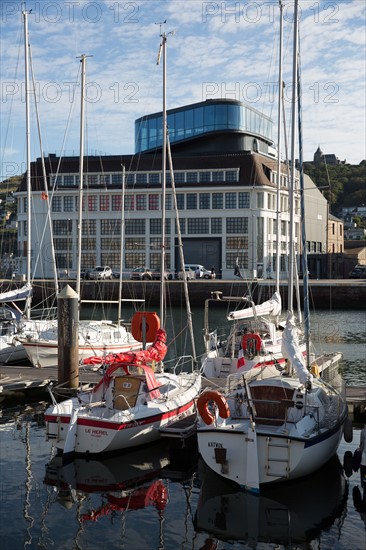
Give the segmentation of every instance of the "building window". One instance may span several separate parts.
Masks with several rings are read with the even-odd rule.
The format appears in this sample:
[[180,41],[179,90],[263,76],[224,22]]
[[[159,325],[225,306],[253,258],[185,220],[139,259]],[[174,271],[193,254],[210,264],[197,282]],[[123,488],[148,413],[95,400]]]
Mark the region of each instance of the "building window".
[[130,252],[125,254],[125,265],[126,269],[133,269],[138,266],[144,266],[146,262],[145,255],[145,253],[132,253]]
[[122,207],[122,199],[121,195],[112,195],[111,198],[111,205],[112,211],[121,211]]
[[239,236],[237,237],[227,237],[226,242],[226,246],[227,250],[246,251],[248,250],[248,237],[246,236]]
[[63,197],[64,208],[64,212],[73,212],[74,210],[74,197],[70,196],[67,196]]
[[178,210],[184,210],[185,208],[185,195],[183,194],[177,194],[176,196],[177,202],[177,206]]
[[239,173],[238,170],[227,170],[225,173],[225,180],[228,182],[237,182]]
[[250,208],[250,193],[248,192],[239,192],[238,195],[238,207],[241,208]]
[[126,195],[124,201],[124,210],[127,211],[133,211],[134,209],[134,196],[132,195]]
[[193,219],[188,219],[187,233],[190,234],[209,234],[209,218],[197,218]]
[[227,218],[226,221],[226,232],[227,234],[238,233],[247,233],[248,231],[248,218],[246,217],[240,217],[236,218],[232,217],[233,218]]
[[187,180],[186,178],[187,183],[197,183],[198,181],[198,176],[197,172],[187,172],[186,176]]
[[93,174],[91,175],[87,175],[87,184],[90,185],[98,185],[98,176],[97,174]]
[[197,209],[197,194],[195,193],[188,193],[187,196],[187,210],[193,209]]
[[136,195],[136,209],[137,211],[146,210],[146,195]]
[[130,187],[132,187],[134,186],[135,178],[135,174],[133,173],[128,173],[126,176],[126,185]]
[[213,171],[212,174],[212,181],[215,182],[223,182],[224,180],[224,172],[222,171]]
[[101,240],[101,249],[104,250],[114,251],[122,249],[121,248],[121,239],[117,238],[112,238],[109,236],[107,237],[102,237]]
[[208,193],[200,193],[199,196],[199,209],[210,209],[210,194]]
[[160,184],[160,173],[149,173],[149,183],[152,184]]
[[147,184],[147,173],[137,173],[136,176],[136,184],[145,185]]
[[125,225],[125,234],[128,235],[145,235],[146,231],[146,220],[144,219],[129,219],[131,220],[126,220]]
[[145,250],[145,238],[139,238],[134,237],[130,238],[126,238],[125,241],[125,249],[128,250]]
[[226,193],[225,196],[225,208],[228,209],[236,209],[237,207],[237,194],[235,193]]
[[72,220],[53,220],[52,224],[53,230],[53,234],[56,235],[70,235],[72,232]]
[[109,211],[110,207],[110,199],[109,195],[101,195],[100,198],[100,211]]
[[257,195],[257,208],[264,208],[264,193],[262,192],[258,192]]
[[74,184],[74,175],[64,175],[63,180],[64,187],[65,186],[73,186]]
[[222,234],[222,218],[212,218],[211,221],[211,233],[214,234]]
[[232,269],[234,270],[237,265],[242,269],[248,269],[248,253],[246,252],[239,251],[237,252],[227,252],[226,255],[226,265],[227,269]]
[[160,218],[158,219],[150,219],[150,234],[156,234],[161,235],[161,220]]
[[223,209],[223,193],[213,193],[212,196],[212,209]]
[[[61,212],[62,210],[62,206],[61,197],[53,197],[51,206],[52,212]],[[24,212],[27,212],[26,208],[25,208]],[[26,206],[26,204],[24,205]]]
[[149,210],[155,210],[153,211],[159,210],[160,206],[160,199],[159,195],[155,194],[150,194],[148,195],[149,205]]
[[82,235],[96,235],[96,220],[82,220]]
[[104,185],[105,186],[109,184],[110,182],[110,174],[100,174],[99,178],[100,180],[100,185]]
[[100,221],[101,226],[101,234],[104,235],[112,235],[121,234],[121,220],[117,219],[105,219]]
[[184,183],[185,181],[185,172],[174,172],[174,179],[176,183]]
[[165,207],[166,211],[171,210],[172,208],[172,195],[170,194],[166,194],[165,201]]
[[199,173],[200,178],[200,182],[204,183],[206,182],[210,182],[211,180],[211,172],[209,171],[203,171]]
[[98,211],[98,197],[96,196],[88,196],[87,199],[88,210],[89,212],[94,211]]
[[118,174],[112,174],[111,177],[111,181],[112,185],[117,185],[122,186],[122,174],[120,173],[116,173]]

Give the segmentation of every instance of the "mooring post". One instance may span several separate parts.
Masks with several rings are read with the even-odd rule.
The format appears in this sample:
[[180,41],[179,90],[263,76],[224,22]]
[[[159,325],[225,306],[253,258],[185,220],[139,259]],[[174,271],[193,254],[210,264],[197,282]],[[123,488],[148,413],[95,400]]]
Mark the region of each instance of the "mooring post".
[[78,294],[67,284],[59,294],[57,298],[58,324],[58,383],[73,389],[79,387],[79,357],[78,334]]

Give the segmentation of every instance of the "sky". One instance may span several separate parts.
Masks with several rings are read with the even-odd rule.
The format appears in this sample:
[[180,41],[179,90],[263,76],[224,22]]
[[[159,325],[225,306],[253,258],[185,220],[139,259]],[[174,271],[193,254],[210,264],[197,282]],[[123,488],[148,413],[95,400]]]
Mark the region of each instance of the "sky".
[[[167,34],[167,108],[171,109],[208,99],[228,98],[243,101],[273,119],[273,141],[277,142],[279,27],[280,13],[278,0],[257,1],[145,0],[70,0],[30,1],[26,2],[32,70],[43,152],[77,155],[79,151],[80,101],[80,55],[87,54],[86,75],[86,154],[134,154],[134,122],[136,118],[162,110],[162,64],[156,65],[162,31]],[[300,30],[300,57],[302,88],[303,158],[310,161],[319,145],[325,154],[333,154],[351,164],[358,164],[366,158],[365,135],[365,54],[366,4],[363,0],[343,0],[333,1],[299,0]],[[0,71],[1,87],[0,110],[1,138],[0,144],[1,180],[24,172],[26,164],[23,3],[16,0],[0,0]],[[291,120],[293,14],[294,2],[283,1],[283,80],[285,84],[285,118],[288,134]],[[41,149],[37,128],[37,120],[32,93],[30,122],[31,158],[39,157]]]

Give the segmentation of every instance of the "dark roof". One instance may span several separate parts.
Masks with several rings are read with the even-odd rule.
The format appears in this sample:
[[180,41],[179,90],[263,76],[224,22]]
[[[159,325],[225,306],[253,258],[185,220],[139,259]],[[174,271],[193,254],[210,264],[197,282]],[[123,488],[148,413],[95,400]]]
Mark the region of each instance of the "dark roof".
[[[220,154],[213,153],[184,155],[184,154],[173,155],[173,162],[174,170],[231,169],[240,168],[240,186],[273,185],[270,180],[270,174],[272,170],[277,170],[277,161],[256,153],[240,152],[236,153]],[[160,171],[162,163],[161,154],[135,155],[89,156],[84,158],[84,173],[120,172],[123,164],[127,172],[132,171]],[[51,155],[45,159],[46,173],[56,174],[58,169],[60,174],[79,173],[79,157],[65,157],[61,159],[55,156]],[[41,158],[36,161],[31,163],[31,185],[33,191],[44,191]],[[24,192],[26,188],[26,178],[24,174],[19,190]],[[206,185],[211,186],[211,182]]]

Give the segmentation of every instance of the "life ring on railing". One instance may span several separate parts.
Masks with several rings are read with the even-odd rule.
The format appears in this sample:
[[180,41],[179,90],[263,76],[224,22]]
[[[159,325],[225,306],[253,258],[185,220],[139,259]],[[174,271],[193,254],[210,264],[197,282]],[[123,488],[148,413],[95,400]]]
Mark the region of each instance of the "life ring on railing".
[[[254,354],[254,350],[258,352],[261,350],[262,345],[262,341],[259,335],[255,333],[247,333],[243,335],[243,336],[241,344],[244,351],[249,351]],[[255,346],[253,350],[252,345],[253,340],[255,342]]]
[[146,342],[154,342],[156,337],[157,332],[160,327],[160,319],[156,312],[136,312],[133,316],[131,323],[131,332],[133,336],[137,341],[142,342],[144,335],[144,322],[145,324],[145,334]]
[[197,408],[198,412],[205,424],[210,425],[215,419],[214,415],[210,412],[208,408],[208,404],[213,401],[217,405],[220,418],[228,418],[230,415],[230,410],[227,402],[224,396],[220,392],[216,391],[204,391],[199,397],[197,401]]

